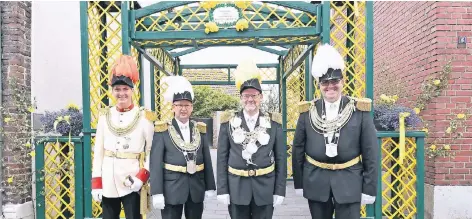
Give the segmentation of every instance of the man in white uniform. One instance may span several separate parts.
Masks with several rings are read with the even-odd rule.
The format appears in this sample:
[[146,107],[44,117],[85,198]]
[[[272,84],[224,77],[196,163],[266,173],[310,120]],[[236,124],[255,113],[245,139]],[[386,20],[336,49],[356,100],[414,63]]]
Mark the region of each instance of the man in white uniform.
[[[146,213],[148,188],[146,184],[149,177],[149,153],[153,139],[155,114],[150,111],[137,107],[133,103],[134,84],[140,79],[137,66],[132,57],[123,55],[116,62],[112,68],[109,83],[112,87],[112,94],[117,103],[115,106],[102,109],[98,122],[94,148],[94,154],[92,176],[92,196],[95,201],[102,203],[103,219],[118,219],[121,211],[121,204],[123,204],[126,219],[137,219]],[[143,203],[139,204],[142,199]]]

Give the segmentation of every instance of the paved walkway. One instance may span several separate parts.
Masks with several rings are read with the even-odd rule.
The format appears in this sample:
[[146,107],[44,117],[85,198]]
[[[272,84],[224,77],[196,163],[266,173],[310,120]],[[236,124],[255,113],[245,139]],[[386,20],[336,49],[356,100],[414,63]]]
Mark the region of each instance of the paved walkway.
[[[296,196],[295,191],[293,188],[293,182],[289,181],[287,183],[287,192],[286,197],[282,205],[277,207],[274,212],[273,219],[311,219],[310,215],[307,201],[302,197]],[[228,212],[227,206],[224,205],[218,202],[215,196],[205,202],[205,207],[203,215],[203,219],[230,219]],[[160,211],[154,210],[152,215],[150,215],[146,218],[153,219],[160,219]],[[182,217],[183,219],[186,217]]]
[[[294,188],[292,181],[288,181],[287,184],[286,196],[282,205],[277,207],[274,211],[273,219],[311,219],[306,199],[302,197],[296,196]],[[216,200],[216,196],[205,201],[204,213],[202,219],[230,219],[228,212],[228,207],[222,204]],[[214,173],[216,178],[216,150],[211,148],[210,152],[212,159]],[[161,219],[160,210],[153,210],[151,214],[146,218],[153,219]],[[182,218],[185,219],[184,215]]]

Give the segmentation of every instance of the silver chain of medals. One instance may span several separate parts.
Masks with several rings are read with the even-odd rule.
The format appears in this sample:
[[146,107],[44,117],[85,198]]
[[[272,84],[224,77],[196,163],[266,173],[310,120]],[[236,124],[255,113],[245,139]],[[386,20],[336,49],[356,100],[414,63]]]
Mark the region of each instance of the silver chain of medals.
[[169,135],[173,143],[177,150],[178,150],[183,154],[186,161],[187,172],[191,174],[193,174],[196,172],[197,168],[196,162],[197,158],[197,153],[200,147],[200,134],[196,125],[195,123],[194,126],[192,130],[193,134],[193,141],[187,144],[177,132],[174,126],[171,124],[169,127]]
[[[325,142],[326,146],[328,146],[337,147],[339,140],[341,126],[340,122],[336,122],[336,124],[333,130],[322,129]],[[323,127],[327,125],[327,119],[325,105],[324,100],[322,103],[322,118],[324,121]],[[338,121],[340,117],[343,103],[342,99],[339,105],[338,110],[336,117],[333,121]],[[329,136],[330,134],[334,134],[333,135],[331,142],[329,142]]]

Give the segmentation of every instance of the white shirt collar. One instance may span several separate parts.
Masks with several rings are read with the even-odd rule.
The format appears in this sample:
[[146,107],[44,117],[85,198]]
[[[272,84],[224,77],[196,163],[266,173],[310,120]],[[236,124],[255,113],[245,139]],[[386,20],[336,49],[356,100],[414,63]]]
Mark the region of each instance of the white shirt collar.
[[257,119],[259,115],[259,111],[257,111],[257,113],[255,115],[251,116],[245,111],[243,110],[245,120],[248,121],[250,119],[254,119],[254,122],[258,120]]
[[338,110],[340,105],[341,97],[339,99],[332,103],[329,102],[325,100],[324,101],[326,108],[327,109],[329,110],[330,109],[333,107],[334,108],[337,110]]
[[187,123],[182,123],[180,120],[176,119],[177,123],[179,127],[179,128],[184,127],[189,127],[189,121],[185,122]]

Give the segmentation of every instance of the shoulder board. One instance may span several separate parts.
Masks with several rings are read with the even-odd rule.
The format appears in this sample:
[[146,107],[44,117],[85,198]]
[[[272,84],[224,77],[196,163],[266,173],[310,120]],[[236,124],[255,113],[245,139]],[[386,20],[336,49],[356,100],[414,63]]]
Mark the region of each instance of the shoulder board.
[[197,127],[200,133],[201,133],[205,134],[207,130],[206,125],[205,123],[201,122],[197,122]]
[[273,121],[279,124],[282,124],[282,115],[279,113],[272,113],[271,116],[272,121]]
[[362,111],[371,111],[372,100],[369,98],[353,98],[356,104],[356,109]]
[[223,123],[229,122],[233,115],[233,112],[231,111],[225,111],[221,114],[220,121],[221,125]]
[[308,111],[310,107],[311,103],[311,101],[303,101],[298,104],[299,112],[300,114]]
[[100,116],[105,115],[107,115],[109,112],[110,107],[108,106],[104,107],[106,108],[100,108],[99,110],[99,114]]
[[157,132],[163,132],[167,130],[168,128],[168,122],[164,121],[156,121],[155,123],[155,127],[154,131]]
[[154,112],[150,110],[144,110],[144,114],[146,119],[152,122],[156,121],[157,119],[157,114]]

